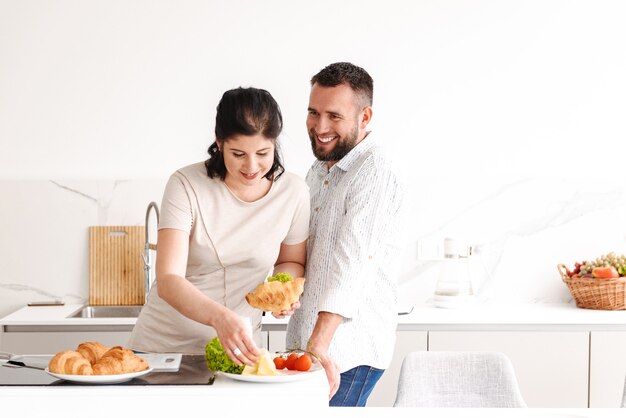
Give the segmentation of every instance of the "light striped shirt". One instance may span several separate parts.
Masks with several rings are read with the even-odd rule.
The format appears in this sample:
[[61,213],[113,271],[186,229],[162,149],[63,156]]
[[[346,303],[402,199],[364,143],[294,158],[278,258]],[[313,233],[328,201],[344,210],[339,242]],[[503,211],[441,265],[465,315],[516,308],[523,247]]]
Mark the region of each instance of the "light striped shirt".
[[334,335],[328,353],[338,363],[341,373],[362,364],[381,369],[387,368],[392,358],[395,343],[397,319],[397,272],[403,248],[403,221],[402,210],[404,198],[402,185],[390,159],[370,134],[329,170],[325,162],[316,161],[305,178],[310,189],[311,203],[310,235],[308,241],[305,288],[301,300],[301,308],[296,310],[287,327],[287,348],[305,348],[317,320],[318,312],[325,311],[341,315],[345,318]]

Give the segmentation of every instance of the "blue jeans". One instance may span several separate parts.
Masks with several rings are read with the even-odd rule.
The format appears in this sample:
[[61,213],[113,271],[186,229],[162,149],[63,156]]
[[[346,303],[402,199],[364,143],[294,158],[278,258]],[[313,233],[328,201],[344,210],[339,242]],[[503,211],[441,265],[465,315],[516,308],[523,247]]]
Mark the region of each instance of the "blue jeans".
[[383,374],[384,370],[362,365],[340,374],[341,379],[339,389],[329,402],[329,406],[353,406],[364,407],[375,385]]

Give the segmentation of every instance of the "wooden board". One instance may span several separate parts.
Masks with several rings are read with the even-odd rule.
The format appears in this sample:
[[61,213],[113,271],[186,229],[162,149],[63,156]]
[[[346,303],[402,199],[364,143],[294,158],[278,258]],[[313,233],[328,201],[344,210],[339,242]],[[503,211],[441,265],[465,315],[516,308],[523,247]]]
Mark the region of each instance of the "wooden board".
[[144,305],[144,266],[142,257],[145,238],[145,226],[91,226],[89,230],[89,305]]

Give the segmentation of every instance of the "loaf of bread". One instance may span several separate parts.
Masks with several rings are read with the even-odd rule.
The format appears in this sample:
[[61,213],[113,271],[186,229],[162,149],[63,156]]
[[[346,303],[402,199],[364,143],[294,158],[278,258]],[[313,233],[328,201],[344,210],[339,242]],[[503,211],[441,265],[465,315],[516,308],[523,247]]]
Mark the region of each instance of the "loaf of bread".
[[304,277],[300,277],[285,282],[275,281],[260,283],[255,290],[246,295],[246,300],[251,306],[262,310],[268,312],[280,313],[282,311],[291,309],[291,305],[298,300],[304,289]]
[[53,373],[61,374],[82,375],[107,375],[132,373],[147,370],[149,366],[146,360],[138,356],[131,350],[118,346],[110,348],[97,342],[85,342],[80,344],[76,350],[67,350],[57,353],[50,361],[48,365],[48,370]]

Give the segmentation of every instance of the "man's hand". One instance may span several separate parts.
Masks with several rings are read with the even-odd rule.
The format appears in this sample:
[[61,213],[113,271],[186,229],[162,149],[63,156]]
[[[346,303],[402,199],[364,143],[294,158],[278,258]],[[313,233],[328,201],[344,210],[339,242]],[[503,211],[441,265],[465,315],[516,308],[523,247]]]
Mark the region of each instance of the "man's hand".
[[291,305],[290,310],[284,310],[280,312],[272,312],[273,316],[278,319],[282,319],[286,317],[286,316],[290,316],[294,314],[295,310],[300,308],[301,304],[299,300],[298,300]]
[[335,332],[343,320],[343,316],[323,311],[319,312],[317,321],[311,336],[307,345],[307,350],[316,356],[325,370],[330,388],[329,400],[336,394],[341,382],[340,371],[339,367],[331,357],[327,353],[330,343]]
[[338,365],[334,362],[332,358],[327,355],[322,355],[319,357],[321,365],[323,366],[329,383],[330,390],[329,397],[329,402],[336,393],[340,385],[341,378],[340,375],[340,371]]

